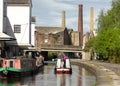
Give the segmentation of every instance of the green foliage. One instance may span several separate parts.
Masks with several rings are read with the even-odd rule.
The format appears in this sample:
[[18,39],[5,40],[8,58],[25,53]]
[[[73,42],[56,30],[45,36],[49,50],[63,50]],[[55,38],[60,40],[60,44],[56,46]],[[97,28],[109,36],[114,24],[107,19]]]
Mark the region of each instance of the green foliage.
[[58,52],[48,52],[48,60],[56,59],[53,57],[56,56],[57,56]]
[[90,47],[91,49],[91,44],[89,40],[85,45],[84,51],[87,52],[89,52]]
[[99,55],[99,59],[100,58],[103,60],[108,60],[109,62],[120,63],[120,18],[119,20],[120,16],[120,0],[114,0],[112,1],[112,5],[111,9],[106,12],[102,11],[104,10],[101,11],[99,16],[98,17],[98,35],[90,40],[90,41],[86,43],[86,48],[84,49],[89,50],[89,48],[95,49],[93,50]]
[[120,39],[119,41],[120,37],[120,29],[119,28],[115,28],[113,29],[109,29],[105,30],[102,32],[97,36],[93,38],[88,42],[86,43],[86,47],[88,47],[84,49],[88,49],[93,48],[95,52],[99,55],[99,59],[106,60],[106,59],[111,62],[116,62],[116,63],[120,62],[119,59],[120,61],[120,49],[119,51],[120,47]]
[[59,35],[57,34],[53,34],[53,36],[55,40],[56,43],[59,37]]
[[119,11],[120,7],[120,0],[114,0],[112,1],[112,5],[111,9],[106,12],[105,13],[102,9],[98,17],[98,31],[100,32],[107,29],[112,28],[116,28],[114,27],[119,28],[120,28],[120,18],[119,20],[120,14],[120,9]]

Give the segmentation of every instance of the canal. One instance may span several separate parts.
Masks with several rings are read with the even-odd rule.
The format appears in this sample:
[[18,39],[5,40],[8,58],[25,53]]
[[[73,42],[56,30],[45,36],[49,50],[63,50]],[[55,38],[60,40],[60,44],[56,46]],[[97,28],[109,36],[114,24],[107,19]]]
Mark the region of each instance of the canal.
[[44,69],[41,69],[39,73],[33,76],[26,77],[16,78],[0,79],[0,86],[95,86],[96,81],[96,77],[92,74],[83,68],[80,67],[76,65],[72,65],[72,67],[73,73],[71,75],[67,74],[59,74],[55,75],[54,72],[54,65],[47,65],[42,68]]

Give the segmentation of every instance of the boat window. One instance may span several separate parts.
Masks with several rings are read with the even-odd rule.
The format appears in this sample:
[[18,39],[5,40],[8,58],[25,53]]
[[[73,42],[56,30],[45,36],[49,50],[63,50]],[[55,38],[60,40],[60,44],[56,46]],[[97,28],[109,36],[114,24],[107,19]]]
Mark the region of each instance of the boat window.
[[13,67],[13,61],[10,61],[10,67]]

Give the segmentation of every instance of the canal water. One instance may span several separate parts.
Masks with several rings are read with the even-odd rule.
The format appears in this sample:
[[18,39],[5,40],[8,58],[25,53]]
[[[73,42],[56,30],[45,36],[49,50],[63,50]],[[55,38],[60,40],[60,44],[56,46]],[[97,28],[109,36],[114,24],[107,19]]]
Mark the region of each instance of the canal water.
[[46,65],[48,66],[44,66],[44,68],[37,74],[36,75],[27,77],[15,78],[1,79],[0,82],[0,86],[95,86],[96,82],[96,77],[94,75],[87,71],[85,69],[75,65],[72,65],[72,68],[73,72],[70,76],[70,74],[56,74],[55,76],[54,71],[54,66],[52,65]]

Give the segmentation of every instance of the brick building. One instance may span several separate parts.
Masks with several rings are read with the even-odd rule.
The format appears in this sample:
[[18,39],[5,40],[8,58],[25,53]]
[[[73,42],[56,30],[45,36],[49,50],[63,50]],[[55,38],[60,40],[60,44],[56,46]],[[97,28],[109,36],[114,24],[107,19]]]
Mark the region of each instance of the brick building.
[[[73,31],[73,29],[67,28],[66,27],[65,22],[66,24],[65,19],[66,19],[65,16],[65,11],[62,11],[62,20],[61,25],[62,23],[61,27],[48,27],[44,26],[46,27],[40,26],[36,26],[35,35],[35,47],[37,48],[43,45],[67,45],[80,46],[80,41],[81,43],[80,39],[80,35],[82,35],[82,32],[79,32],[83,30],[81,30],[82,28],[79,29],[80,31]],[[82,27],[79,23],[79,28],[80,26]]]
[[36,27],[35,36],[35,43],[36,47],[38,47],[42,45],[71,45],[70,34],[69,36],[68,29],[67,28],[61,27]]

